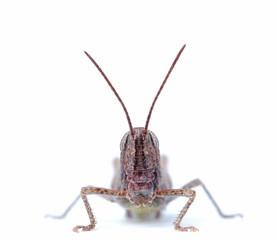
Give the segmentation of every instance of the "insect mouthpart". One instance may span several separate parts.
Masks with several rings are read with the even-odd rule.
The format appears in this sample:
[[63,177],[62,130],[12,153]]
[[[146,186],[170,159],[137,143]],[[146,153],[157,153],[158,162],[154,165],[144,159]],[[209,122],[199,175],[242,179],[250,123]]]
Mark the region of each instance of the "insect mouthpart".
[[150,170],[136,171],[130,172],[127,176],[128,187],[129,199],[132,203],[139,206],[141,205],[146,206],[152,203],[153,198],[152,197],[156,189],[155,177],[154,173],[155,169],[148,169]]
[[[152,204],[152,202],[154,199],[156,194],[155,194],[152,190],[150,195],[150,192],[146,190],[145,192],[142,191],[128,192],[127,195],[126,195],[130,202],[130,203],[136,207],[146,207]],[[148,183],[150,184],[138,184],[141,185],[139,188],[143,187],[144,188],[148,188],[149,185],[152,185],[152,183]]]

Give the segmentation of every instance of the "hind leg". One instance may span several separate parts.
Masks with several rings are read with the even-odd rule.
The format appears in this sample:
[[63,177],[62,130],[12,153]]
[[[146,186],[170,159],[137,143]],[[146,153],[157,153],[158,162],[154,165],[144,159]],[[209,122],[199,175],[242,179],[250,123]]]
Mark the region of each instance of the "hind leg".
[[234,214],[228,215],[223,213],[214,199],[211,194],[203,183],[200,179],[195,179],[182,187],[182,189],[191,189],[198,186],[201,186],[208,196],[212,203],[216,209],[219,215],[224,218],[242,217],[242,214]]

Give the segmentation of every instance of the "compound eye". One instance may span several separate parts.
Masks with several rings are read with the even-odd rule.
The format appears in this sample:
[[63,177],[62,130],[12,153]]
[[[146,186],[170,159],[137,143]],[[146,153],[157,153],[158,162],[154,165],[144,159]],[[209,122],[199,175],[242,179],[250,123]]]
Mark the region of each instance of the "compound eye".
[[130,132],[127,132],[127,134],[126,132],[122,138],[120,145],[120,151],[125,151],[127,147],[127,143],[130,135]]
[[153,145],[156,149],[159,149],[159,143],[158,139],[154,133],[152,131],[148,130],[150,137],[151,141]]

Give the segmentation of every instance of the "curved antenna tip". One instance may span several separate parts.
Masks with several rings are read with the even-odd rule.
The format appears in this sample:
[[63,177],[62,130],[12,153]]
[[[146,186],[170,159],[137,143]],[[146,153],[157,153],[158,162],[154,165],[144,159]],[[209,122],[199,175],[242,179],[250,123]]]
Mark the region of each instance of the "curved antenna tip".
[[158,92],[155,97],[150,109],[149,114],[148,114],[145,126],[145,132],[147,132],[148,127],[152,112],[157,99],[164,86],[172,71],[180,56],[186,46],[186,44],[185,43],[181,49],[180,49],[171,66],[164,80],[161,85],[159,90],[158,91]]
[[129,115],[127,110],[122,100],[119,96],[117,92],[107,77],[103,71],[92,57],[85,51],[84,52],[91,61],[95,66],[104,78],[114,93],[121,104],[126,115],[127,120],[129,125],[130,131],[132,136],[134,136],[134,132]]

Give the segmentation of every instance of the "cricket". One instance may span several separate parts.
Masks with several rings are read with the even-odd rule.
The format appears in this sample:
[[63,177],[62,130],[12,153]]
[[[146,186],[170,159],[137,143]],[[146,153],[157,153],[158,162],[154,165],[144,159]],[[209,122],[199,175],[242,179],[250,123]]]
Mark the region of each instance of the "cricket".
[[148,129],[149,123],[154,106],[164,86],[176,64],[186,45],[183,45],[174,60],[154,99],[149,111],[144,127],[133,127],[127,110],[122,100],[113,86],[105,74],[93,58],[86,52],[85,53],[104,78],[121,104],[125,113],[129,127],[129,131],[124,135],[120,143],[120,159],[115,160],[114,164],[115,168],[115,174],[111,185],[111,189],[89,186],[82,188],[80,194],[65,211],[62,215],[58,216],[52,215],[47,215],[47,217],[58,218],[64,218],[79,199],[82,198],[90,221],[87,226],[78,225],[73,228],[73,232],[78,232],[79,229],[83,231],[89,231],[95,229],[96,221],[89,202],[86,196],[94,194],[99,195],[109,201],[117,203],[126,209],[127,216],[131,218],[134,214],[138,217],[143,217],[152,214],[158,217],[167,204],[178,197],[185,197],[187,201],[174,222],[174,229],[185,232],[190,231],[195,232],[199,230],[193,226],[181,226],[181,222],[196,197],[196,191],[191,189],[201,186],[220,216],[224,218],[242,217],[242,214],[235,214],[227,215],[223,213],[214,199],[206,187],[201,180],[196,179],[188,183],[179,189],[172,189],[171,180],[166,167],[167,163],[167,159],[160,156],[159,145],[158,139],[154,133]]

